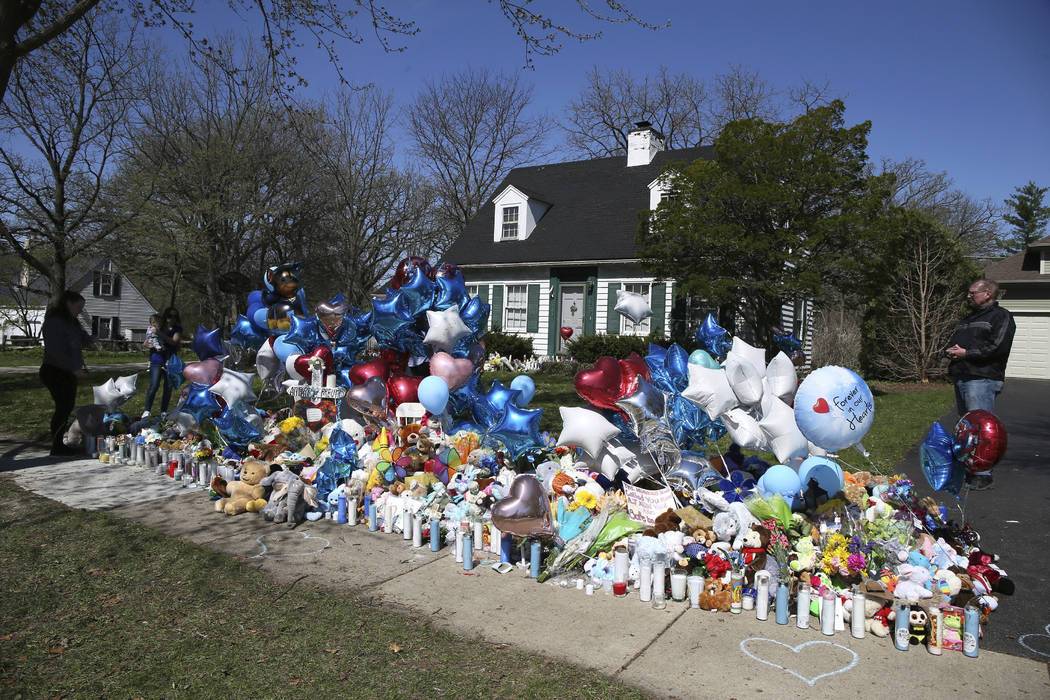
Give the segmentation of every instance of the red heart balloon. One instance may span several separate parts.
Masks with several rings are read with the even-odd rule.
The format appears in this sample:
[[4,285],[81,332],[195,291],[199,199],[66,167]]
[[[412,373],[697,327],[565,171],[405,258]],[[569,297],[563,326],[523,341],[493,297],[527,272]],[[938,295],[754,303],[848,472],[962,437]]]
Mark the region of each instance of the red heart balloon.
[[326,346],[319,346],[309,353],[301,355],[294,360],[294,368],[297,373],[309,381],[311,374],[308,364],[313,357],[319,357],[324,363],[324,374],[330,374],[334,365],[333,356],[330,348]]
[[816,413],[825,414],[830,412],[830,407],[828,403],[825,398],[821,397],[813,406],[813,411]]
[[629,395],[635,390],[636,377],[641,376],[647,381],[651,381],[651,375],[648,367],[642,357],[633,351],[627,358],[618,361],[621,369],[621,378],[619,398]]
[[409,352],[400,352],[388,348],[382,350],[380,356],[390,366],[390,372],[404,372],[407,367],[407,363],[410,356]]
[[402,403],[410,402],[418,402],[418,387],[423,378],[419,377],[412,377],[401,374],[395,374],[390,377],[386,383],[389,399],[389,403],[393,408]]
[[570,327],[560,327],[560,334],[562,339],[567,341],[574,333],[574,329]]
[[363,384],[373,377],[378,377],[385,381],[390,374],[391,370],[388,362],[382,358],[378,358],[369,362],[359,364],[352,367],[349,371],[349,375],[351,382],[355,385]]
[[619,361],[611,357],[605,357],[597,358],[592,369],[579,372],[574,379],[574,385],[578,394],[589,403],[597,407],[619,410],[615,402],[621,395],[622,368]]

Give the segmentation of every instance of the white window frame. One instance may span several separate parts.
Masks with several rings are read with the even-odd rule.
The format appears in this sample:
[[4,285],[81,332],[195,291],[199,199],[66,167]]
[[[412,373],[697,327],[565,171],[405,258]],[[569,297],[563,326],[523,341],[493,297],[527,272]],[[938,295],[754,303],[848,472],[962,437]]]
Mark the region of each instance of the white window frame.
[[473,298],[477,297],[479,292],[479,286],[476,284],[466,284],[466,290],[469,298]]
[[[519,238],[521,205],[516,204],[512,205],[507,205],[502,207],[502,217],[501,240],[513,240]],[[508,217],[513,214],[513,221]]]
[[509,284],[505,286],[503,320],[503,331],[508,332],[525,332],[527,328],[528,306],[528,284]]
[[98,281],[99,297],[103,297],[114,296],[114,292],[116,287],[116,278],[119,273],[115,271],[111,261],[106,261],[95,273],[98,277]]
[[[649,336],[651,327],[651,317],[644,319],[640,324],[634,324],[628,317],[621,315],[621,334],[631,336]],[[647,282],[642,283],[632,282],[627,282],[622,285],[623,291],[638,293],[645,296],[650,306],[652,301],[651,295],[652,291],[652,284]]]

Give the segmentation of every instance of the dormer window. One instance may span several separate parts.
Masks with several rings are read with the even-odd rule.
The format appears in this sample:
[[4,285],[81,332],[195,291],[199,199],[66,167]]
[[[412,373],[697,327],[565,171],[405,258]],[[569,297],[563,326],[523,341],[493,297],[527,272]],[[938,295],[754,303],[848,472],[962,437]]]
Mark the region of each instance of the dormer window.
[[519,206],[506,206],[502,208],[502,230],[501,239],[515,239],[518,237],[519,211]]

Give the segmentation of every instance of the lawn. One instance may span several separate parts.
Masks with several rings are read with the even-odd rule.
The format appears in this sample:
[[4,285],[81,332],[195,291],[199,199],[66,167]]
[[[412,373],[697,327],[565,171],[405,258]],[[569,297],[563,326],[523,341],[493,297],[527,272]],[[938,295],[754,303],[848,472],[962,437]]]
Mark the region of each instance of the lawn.
[[350,595],[341,595],[302,584],[291,590],[243,562],[110,515],[73,509],[24,491],[7,480],[0,480],[0,581],[5,598],[0,610],[0,697],[346,697],[642,697],[640,692],[594,673],[533,654],[471,640],[410,620],[404,611]]
[[[140,352],[136,351],[127,352],[100,350],[84,350],[85,361],[89,368],[94,364],[109,364],[147,362],[148,356],[144,351]],[[20,349],[5,349],[0,352],[0,367],[25,366],[40,366],[43,355],[43,347],[38,347]]]

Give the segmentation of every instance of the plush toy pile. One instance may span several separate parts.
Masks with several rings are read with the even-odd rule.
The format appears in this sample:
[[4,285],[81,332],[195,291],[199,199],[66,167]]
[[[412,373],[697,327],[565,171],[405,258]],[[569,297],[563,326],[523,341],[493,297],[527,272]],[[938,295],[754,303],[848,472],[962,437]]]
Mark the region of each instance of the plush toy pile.
[[[897,644],[924,641],[936,648],[960,649],[967,608],[985,618],[1014,586],[971,528],[954,523],[931,497],[921,498],[908,478],[843,468],[842,454],[851,447],[866,458],[861,441],[874,419],[874,398],[862,378],[844,367],[819,367],[799,384],[795,366],[804,360],[792,335],[775,336],[780,351],[767,363],[766,352],[726,333],[710,316],[697,333],[699,351],[651,345],[647,357],[601,358],[573,381],[588,407],[560,407],[564,430],[556,437],[538,431],[542,410],[529,408],[536,386],[527,373],[485,388],[480,381],[488,304],[468,294],[459,269],[410,257],[401,263],[383,298],[362,314],[337,297],[307,312],[296,263],[270,268],[265,291],[254,292],[228,341],[218,331],[199,328],[192,345],[200,360],[168,370],[184,393],[178,408],[163,419],[132,426],[133,432],[101,441],[103,461],[132,460],[208,493],[221,514],[260,513],[264,521],[291,525],[321,519],[402,534],[417,546],[453,544],[467,568],[488,555],[498,562],[528,561],[532,575],[543,581],[638,595],[659,608],[670,597],[710,611],[774,610],[779,623],[793,613],[800,628],[815,614],[826,633],[850,622],[853,634],[894,635]],[[932,487],[958,496],[967,469],[988,468],[1002,437],[988,417],[967,414],[953,438],[936,425],[923,448],[923,467]],[[125,380],[103,389],[102,418],[108,419],[135,388]],[[644,298],[624,297],[616,307],[621,314],[645,318]],[[263,403],[286,406],[262,412],[246,365],[252,364],[263,384]],[[93,411],[83,414],[93,436],[107,431]],[[745,450],[774,455],[776,464],[743,454]],[[727,432],[732,444],[723,454],[717,443]]]

